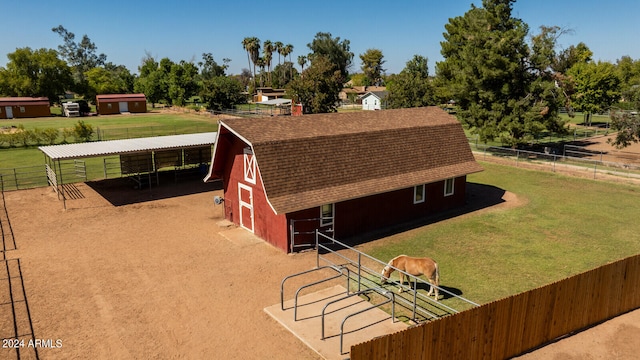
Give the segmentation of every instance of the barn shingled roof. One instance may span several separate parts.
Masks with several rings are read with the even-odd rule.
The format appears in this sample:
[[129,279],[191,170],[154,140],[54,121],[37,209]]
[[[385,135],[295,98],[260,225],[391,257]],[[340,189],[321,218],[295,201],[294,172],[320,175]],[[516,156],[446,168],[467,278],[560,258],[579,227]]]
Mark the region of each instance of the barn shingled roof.
[[279,214],[396,190],[482,171],[481,167],[475,160],[459,120],[437,107],[420,108],[307,115],[296,117],[274,117],[255,119],[228,119],[220,121],[221,127],[227,128],[248,142],[252,147],[267,198],[274,210]]

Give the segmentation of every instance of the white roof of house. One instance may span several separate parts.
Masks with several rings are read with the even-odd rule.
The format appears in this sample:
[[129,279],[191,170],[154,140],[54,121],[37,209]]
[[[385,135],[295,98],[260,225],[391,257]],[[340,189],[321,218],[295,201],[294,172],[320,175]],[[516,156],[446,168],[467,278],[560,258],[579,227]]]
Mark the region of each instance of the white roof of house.
[[270,105],[278,105],[289,104],[291,103],[291,99],[273,99],[271,100],[270,100],[259,102],[259,104]]
[[100,141],[92,142],[59,145],[41,146],[39,148],[44,154],[53,160],[59,160],[103,156],[126,153],[144,152],[158,150],[183,148],[210,145],[215,144],[216,132],[203,133],[139,138],[119,140]]

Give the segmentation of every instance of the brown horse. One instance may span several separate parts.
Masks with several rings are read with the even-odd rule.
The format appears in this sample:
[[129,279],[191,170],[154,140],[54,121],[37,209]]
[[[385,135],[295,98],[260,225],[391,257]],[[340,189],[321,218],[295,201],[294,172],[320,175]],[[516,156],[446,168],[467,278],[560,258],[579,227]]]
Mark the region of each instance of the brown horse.
[[[427,257],[423,258],[417,258],[404,255],[400,255],[389,261],[389,262],[382,271],[381,283],[384,284],[388,282],[389,277],[396,269],[401,270],[400,275],[400,284],[403,285],[405,275],[402,271],[414,276],[425,275],[431,286],[427,296],[430,296],[435,288],[435,300],[438,301],[439,272],[438,265],[433,259]],[[399,293],[400,293],[404,290],[400,286]],[[408,279],[410,284],[411,283],[410,279]]]

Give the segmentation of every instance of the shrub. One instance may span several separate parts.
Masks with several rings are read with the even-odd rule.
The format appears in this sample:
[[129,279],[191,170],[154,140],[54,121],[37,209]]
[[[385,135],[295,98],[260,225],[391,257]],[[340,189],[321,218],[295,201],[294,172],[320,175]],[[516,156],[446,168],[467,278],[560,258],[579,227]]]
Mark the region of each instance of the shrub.
[[91,125],[84,122],[84,121],[80,120],[77,123],[74,128],[74,132],[75,138],[82,141],[82,142],[86,142],[90,141],[94,133],[94,131]]

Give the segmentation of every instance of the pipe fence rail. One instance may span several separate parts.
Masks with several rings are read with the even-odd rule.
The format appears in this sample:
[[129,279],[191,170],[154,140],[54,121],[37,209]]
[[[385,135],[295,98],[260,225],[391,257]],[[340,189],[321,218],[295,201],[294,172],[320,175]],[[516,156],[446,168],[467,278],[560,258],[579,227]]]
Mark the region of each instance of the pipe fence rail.
[[[353,282],[357,292],[367,289],[383,289],[388,292],[388,286],[392,289],[401,288],[406,289],[400,282],[389,279],[387,285],[381,284],[381,270],[388,264],[317,231],[316,236],[316,268],[321,267],[321,263],[330,266],[349,268],[353,270],[348,274],[353,274]],[[397,271],[402,272],[413,286],[409,287],[408,291],[396,295],[393,304],[397,304],[412,314],[406,315],[408,319],[416,323],[435,319],[460,312],[459,310],[440,301],[436,301],[425,293],[432,285],[427,281],[394,268]],[[442,293],[449,304],[465,309],[480,306],[475,303],[458,295],[446,288],[438,286],[438,290]]]
[[341,323],[340,330],[340,354],[343,355],[349,352],[344,352],[344,326],[347,320],[353,317],[374,309],[382,307],[384,305],[391,303],[392,308],[391,313],[391,318],[392,322],[396,322],[395,313],[395,294],[382,288],[370,288],[349,294],[341,298],[328,302],[323,308],[321,315],[321,340],[325,340],[327,338],[325,335],[325,314],[326,310],[329,306],[345,300],[351,297],[365,295],[366,293],[374,291],[387,297],[387,300],[377,304],[372,305],[368,307],[345,316]]
[[[345,355],[344,347],[345,325],[349,319],[375,309],[381,309],[389,314],[392,323],[404,319],[418,324],[430,320],[436,320],[459,312],[454,305],[465,309],[480,306],[440,286],[436,287],[446,296],[439,302],[424,294],[431,284],[415,276],[403,272],[412,283],[407,292],[395,294],[395,290],[406,287],[388,278],[387,284],[381,284],[382,276],[381,269],[388,264],[336,240],[316,230],[314,234],[315,240],[316,262],[315,268],[284,277],[280,285],[280,311],[293,310],[293,318],[295,322],[308,319],[298,317],[298,308],[322,301],[326,301],[320,313],[315,316],[320,316],[320,328],[321,340],[340,335],[340,354]],[[370,305],[346,314],[341,321],[339,334],[326,335],[325,316],[329,314],[328,308],[357,296],[363,301],[368,301]],[[343,277],[346,281],[346,290],[320,300],[315,300],[308,304],[299,304],[299,297],[302,292],[318,285],[338,281]],[[293,304],[285,308],[285,287],[292,279],[297,279]],[[312,273],[328,271],[319,278]],[[375,319],[374,323],[379,323],[386,320]]]

